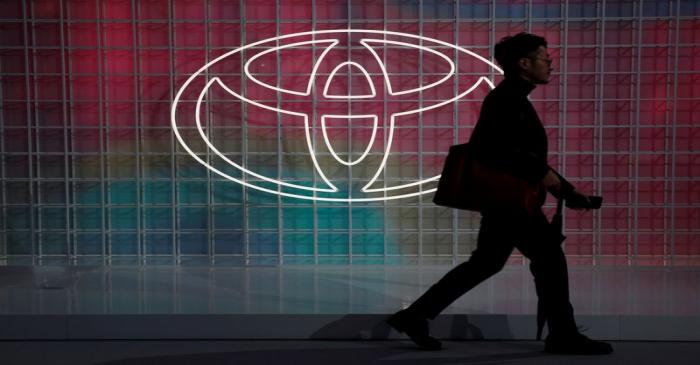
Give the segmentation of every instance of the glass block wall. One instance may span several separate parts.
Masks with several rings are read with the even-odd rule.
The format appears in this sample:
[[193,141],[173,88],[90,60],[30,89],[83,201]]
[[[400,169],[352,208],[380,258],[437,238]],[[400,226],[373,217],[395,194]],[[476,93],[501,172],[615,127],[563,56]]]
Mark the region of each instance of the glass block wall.
[[[566,251],[572,261],[595,265],[637,265],[698,264],[700,241],[700,3],[689,0],[603,0],[345,1],[297,0],[255,1],[194,0],[34,1],[3,1],[0,17],[0,115],[1,189],[0,264],[221,264],[453,264],[467,258],[475,246],[479,215],[434,206],[431,193],[449,145],[467,141],[488,86],[486,82],[456,100],[398,120],[390,136],[391,115],[447,101],[484,76],[496,84],[502,77],[489,63],[493,45],[504,35],[527,31],[546,36],[556,71],[551,84],[537,88],[530,97],[548,131],[552,164],[582,191],[605,196],[602,210],[591,212],[566,211]],[[330,39],[342,41],[320,65],[311,95],[283,94],[259,84],[302,91]],[[377,59],[357,42],[368,34],[391,40],[387,32],[410,34],[379,46]],[[335,101],[321,94],[335,67],[341,65],[328,95],[366,95],[376,85],[374,98]],[[366,34],[322,35],[256,42],[296,33],[339,29],[368,30]],[[388,84],[406,90],[442,80],[441,86],[399,96],[386,94]],[[455,73],[443,81],[446,60],[454,61]],[[361,190],[373,176],[379,193]],[[379,60],[387,66],[390,78],[382,80]],[[309,117],[306,126],[302,117],[278,111],[294,110]],[[355,119],[335,117],[322,120],[321,115],[354,115]],[[224,62],[203,66],[235,50]],[[306,42],[295,50],[284,45]],[[524,259],[516,254],[512,262],[522,264]],[[552,215],[551,199],[545,211]]]

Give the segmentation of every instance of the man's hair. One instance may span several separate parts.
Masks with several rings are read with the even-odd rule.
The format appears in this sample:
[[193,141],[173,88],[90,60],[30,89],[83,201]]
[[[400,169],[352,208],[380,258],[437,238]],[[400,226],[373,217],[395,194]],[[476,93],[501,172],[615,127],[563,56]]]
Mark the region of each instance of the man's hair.
[[494,52],[494,56],[496,60],[502,68],[506,77],[512,77],[517,76],[519,71],[517,63],[520,58],[527,58],[531,53],[535,51],[541,46],[547,47],[547,43],[544,37],[524,32],[511,36],[507,36],[503,38],[495,45]]

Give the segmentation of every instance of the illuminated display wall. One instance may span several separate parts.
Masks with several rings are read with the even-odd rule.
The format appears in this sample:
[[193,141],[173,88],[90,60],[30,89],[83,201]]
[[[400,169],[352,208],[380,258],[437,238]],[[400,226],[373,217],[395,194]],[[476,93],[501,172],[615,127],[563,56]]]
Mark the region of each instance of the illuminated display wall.
[[[389,115],[445,101],[485,77],[500,82],[499,72],[457,50],[466,49],[490,61],[494,42],[506,35],[528,30],[547,37],[556,70],[552,82],[530,96],[549,134],[551,163],[583,191],[605,196],[604,206],[599,212],[566,212],[566,251],[571,259],[587,265],[697,263],[700,247],[700,3],[693,1],[403,1],[147,1],[26,1],[3,1],[0,19],[2,227],[0,237],[0,263],[157,264],[346,264],[453,263],[465,259],[475,246],[479,215],[433,206],[430,181],[413,189],[411,198],[385,199],[399,190],[364,195],[362,188],[377,170],[376,187],[385,188],[437,176],[449,145],[467,141],[489,84],[483,83],[459,100],[398,120],[387,163],[380,167],[389,138]],[[392,78],[382,79],[377,59],[357,42],[368,34],[336,36],[341,41],[320,67],[311,96],[283,95],[252,82],[242,69],[254,55],[289,43],[277,40],[251,47],[206,70],[183,92],[181,108],[174,111],[181,138],[203,162],[246,184],[266,187],[273,194],[234,182],[204,167],[179,143],[171,125],[171,106],[186,81],[206,64],[239,47],[291,33],[351,28],[404,33],[420,37],[376,37],[434,49],[432,53],[384,43],[375,47]],[[259,56],[249,73],[268,85],[302,89],[324,49],[321,44],[308,44],[286,53],[278,50]],[[320,94],[335,66],[348,60],[364,67],[376,90],[376,98],[332,101]],[[329,83],[329,95],[343,95],[343,88],[358,96],[371,91],[361,69],[348,63],[338,69],[338,83]],[[440,54],[455,62],[455,73],[439,87],[395,97],[386,93],[387,85],[408,89],[438,81],[450,66]],[[323,187],[322,171],[338,191],[328,193],[287,187],[234,168],[227,159],[270,179],[310,187]],[[291,116],[235,99],[223,85],[267,106],[311,115],[310,129]],[[320,127],[320,115],[376,115],[378,128],[373,129],[373,118],[329,118],[326,130]],[[196,127],[195,114],[201,117],[203,133],[226,159],[207,148]],[[317,151],[318,168],[309,163],[308,140]],[[339,162],[358,160],[369,144],[365,159],[353,166]],[[296,42],[333,38],[319,33]],[[216,76],[222,81],[217,88],[203,89]],[[284,192],[305,194],[310,200],[284,196]],[[198,114],[195,103],[205,90]],[[552,214],[552,200],[545,209]]]

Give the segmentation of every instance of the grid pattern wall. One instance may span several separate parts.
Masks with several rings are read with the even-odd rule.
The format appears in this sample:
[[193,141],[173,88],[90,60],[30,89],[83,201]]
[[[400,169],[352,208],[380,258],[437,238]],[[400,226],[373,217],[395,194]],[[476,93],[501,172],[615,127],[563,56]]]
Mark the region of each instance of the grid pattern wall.
[[[536,89],[530,96],[549,134],[550,163],[584,192],[605,196],[602,210],[591,212],[566,212],[566,251],[570,258],[589,264],[639,264],[696,263],[700,253],[700,5],[695,1],[568,0],[380,1],[252,1],[196,0],[33,1],[4,1],[0,15],[0,114],[1,190],[0,263],[143,264],[173,263],[216,264],[346,264],[455,263],[467,257],[475,246],[479,215],[433,206],[432,193],[398,200],[350,203],[301,200],[258,191],[219,177],[193,159],[176,141],[170,122],[170,107],[181,84],[204,64],[236,47],[279,35],[312,30],[345,28],[385,30],[415,34],[458,45],[491,60],[492,46],[503,36],[526,30],[547,37],[556,70],[551,84]],[[283,150],[303,139],[298,129],[283,133],[279,114],[268,117],[239,104],[220,107],[213,102],[204,116],[210,135],[227,148],[227,155],[280,179],[301,160]],[[467,140],[475,121],[483,93],[455,102],[448,111],[421,115],[399,140],[398,159],[383,182],[438,174],[449,145]],[[271,76],[280,78],[281,63],[272,68]],[[228,75],[245,83],[239,70]],[[424,103],[431,97],[421,94],[415,102]],[[202,151],[208,162],[212,152]],[[552,201],[545,209],[551,215]]]

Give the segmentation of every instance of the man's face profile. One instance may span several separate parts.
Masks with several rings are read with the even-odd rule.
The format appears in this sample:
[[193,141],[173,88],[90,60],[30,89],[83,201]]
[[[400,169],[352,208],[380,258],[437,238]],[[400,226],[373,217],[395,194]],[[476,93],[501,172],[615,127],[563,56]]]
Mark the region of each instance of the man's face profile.
[[545,84],[549,82],[552,70],[552,60],[545,47],[541,45],[537,50],[531,53],[529,57],[520,59],[521,75],[522,77],[533,84]]

